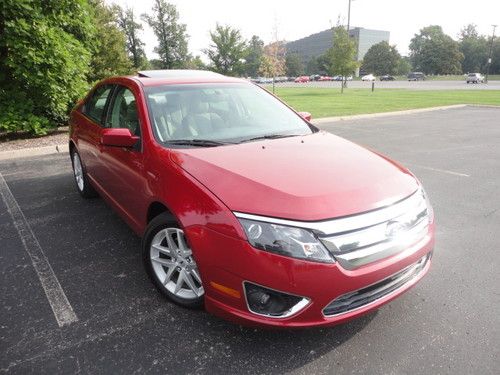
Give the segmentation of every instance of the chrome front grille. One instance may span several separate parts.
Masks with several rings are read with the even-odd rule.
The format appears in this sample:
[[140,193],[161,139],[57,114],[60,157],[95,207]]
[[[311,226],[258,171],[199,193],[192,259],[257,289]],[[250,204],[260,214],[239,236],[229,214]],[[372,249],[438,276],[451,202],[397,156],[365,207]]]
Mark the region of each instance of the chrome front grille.
[[[351,227],[347,231],[324,234],[318,233],[318,238],[331,252],[343,268],[350,270],[395,254],[400,252],[424,239],[427,233],[430,220],[429,206],[422,190],[419,190],[411,196],[391,206],[367,213],[353,216],[346,219],[337,220],[350,220]],[[374,221],[366,220],[370,216]]]
[[328,249],[335,259],[344,269],[352,270],[403,251],[425,240],[427,235],[432,216],[432,209],[425,195],[424,190],[420,188],[408,197],[393,204],[374,210],[354,215],[326,220],[310,222],[267,217],[239,212],[233,212],[238,218],[264,222],[285,226],[296,227],[310,230],[321,243]]
[[422,272],[431,256],[430,252],[417,262],[409,266],[395,274],[376,283],[367,287],[339,296],[323,309],[323,314],[328,317],[334,316],[352,311],[363,307],[398,290],[417,276]]

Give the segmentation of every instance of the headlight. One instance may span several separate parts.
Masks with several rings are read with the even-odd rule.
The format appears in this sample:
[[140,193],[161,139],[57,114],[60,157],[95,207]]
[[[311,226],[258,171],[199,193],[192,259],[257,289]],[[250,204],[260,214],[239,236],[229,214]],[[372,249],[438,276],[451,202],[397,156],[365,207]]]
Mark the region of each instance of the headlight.
[[313,233],[305,229],[280,225],[245,219],[238,219],[242,225],[244,229],[249,241],[253,247],[286,256],[313,261],[327,263],[333,263],[334,261],[332,256],[322,243],[320,243]]

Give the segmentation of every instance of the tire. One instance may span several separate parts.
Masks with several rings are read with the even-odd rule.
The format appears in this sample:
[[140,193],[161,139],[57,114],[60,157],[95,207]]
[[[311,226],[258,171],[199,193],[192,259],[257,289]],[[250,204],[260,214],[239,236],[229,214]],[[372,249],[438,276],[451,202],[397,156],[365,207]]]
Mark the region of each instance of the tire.
[[175,220],[167,213],[162,213],[153,219],[149,224],[142,242],[142,253],[144,266],[148,275],[158,290],[176,304],[189,308],[199,308],[203,306],[204,296],[204,290],[201,278],[191,250],[182,230]]
[[76,187],[78,191],[82,197],[87,199],[96,197],[97,193],[91,185],[89,181],[79,154],[74,148],[71,152],[71,158],[73,170],[73,174],[75,182]]

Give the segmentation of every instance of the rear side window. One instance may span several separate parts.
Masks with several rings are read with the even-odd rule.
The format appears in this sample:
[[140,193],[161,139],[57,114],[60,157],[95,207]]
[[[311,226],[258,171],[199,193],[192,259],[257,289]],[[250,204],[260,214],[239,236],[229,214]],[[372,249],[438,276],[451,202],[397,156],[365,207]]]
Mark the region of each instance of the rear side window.
[[83,113],[97,123],[102,125],[104,111],[106,106],[107,101],[112,88],[111,84],[98,87],[87,101],[84,106]]

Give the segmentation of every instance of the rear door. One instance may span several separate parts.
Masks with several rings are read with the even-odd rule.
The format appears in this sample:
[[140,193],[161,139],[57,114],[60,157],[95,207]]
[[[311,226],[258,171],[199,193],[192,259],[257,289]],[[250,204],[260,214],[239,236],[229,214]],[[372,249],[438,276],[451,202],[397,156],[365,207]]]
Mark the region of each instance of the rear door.
[[107,85],[97,86],[87,99],[82,108],[77,121],[75,121],[78,141],[78,148],[81,157],[86,169],[87,174],[96,182],[100,185],[101,183],[100,178],[103,174],[99,155],[101,146],[101,133],[104,126],[105,114],[111,98],[114,87],[114,85],[105,84]]
[[139,216],[145,203],[147,194],[146,190],[147,186],[144,170],[144,156],[142,148],[142,138],[141,124],[139,118],[136,97],[130,88],[122,85],[116,85],[107,113],[105,126],[109,128],[127,128],[135,135],[141,138],[135,146],[131,148],[101,145],[101,159],[107,177],[103,182],[103,186],[114,202],[130,221],[132,225],[139,225]]

